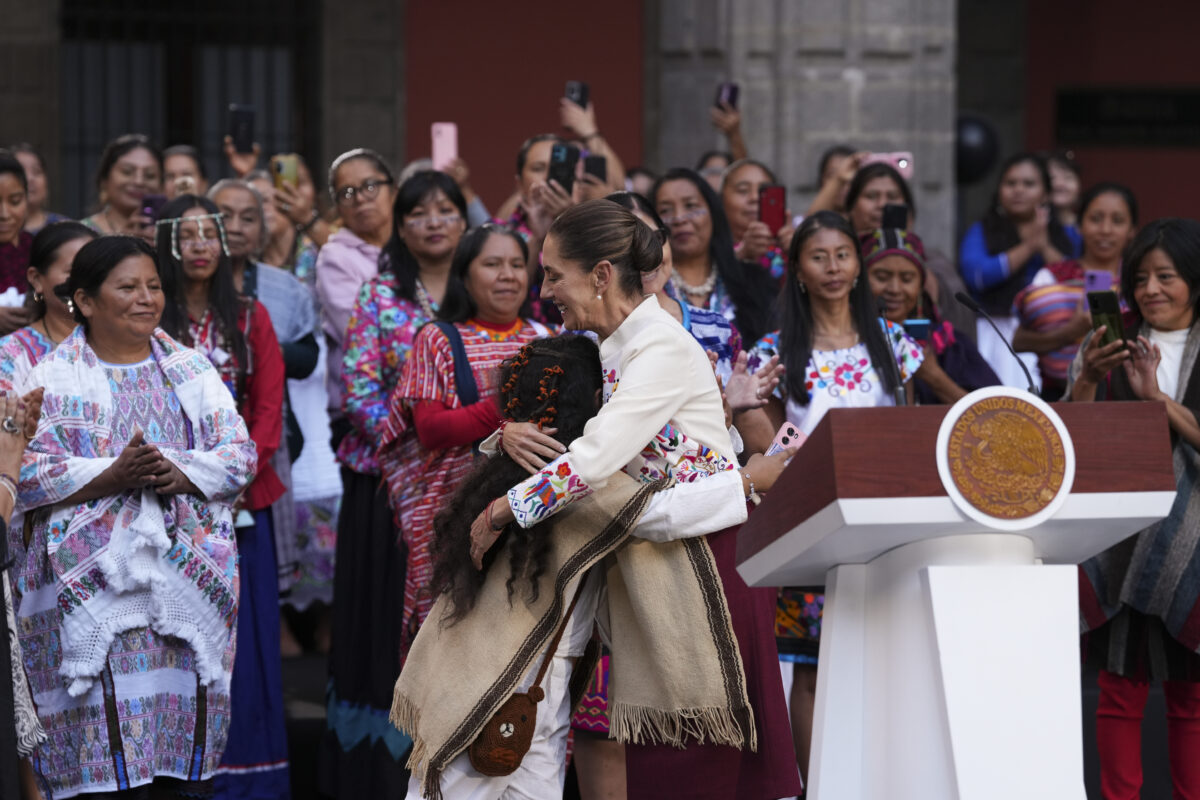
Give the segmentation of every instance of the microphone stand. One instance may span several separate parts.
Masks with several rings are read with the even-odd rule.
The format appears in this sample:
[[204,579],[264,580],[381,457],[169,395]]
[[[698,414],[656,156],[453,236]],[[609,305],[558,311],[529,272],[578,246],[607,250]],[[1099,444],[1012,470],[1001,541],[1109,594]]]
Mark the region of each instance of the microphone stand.
[[885,369],[888,375],[894,382],[893,394],[895,405],[899,407],[908,405],[907,395],[901,374],[895,356],[887,326],[888,322],[885,313],[885,302],[879,297],[877,304],[878,321],[882,331],[887,351],[889,355]]
[[1002,333],[993,319],[974,299],[964,292],[960,291],[953,295],[957,301],[984,319],[996,333],[999,339],[1003,342],[1007,349],[1022,369],[1028,383],[1027,390],[1034,395],[1038,394],[1034,380],[1026,364],[1018,355],[1007,338]]

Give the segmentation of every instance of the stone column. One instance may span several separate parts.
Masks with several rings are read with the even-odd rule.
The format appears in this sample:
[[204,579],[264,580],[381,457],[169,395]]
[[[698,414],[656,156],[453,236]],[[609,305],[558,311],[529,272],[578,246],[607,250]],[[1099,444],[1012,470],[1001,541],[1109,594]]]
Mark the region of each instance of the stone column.
[[32,143],[45,158],[51,198],[58,197],[60,169],[60,31],[58,21],[61,6],[58,0],[0,0],[0,91],[0,147],[24,140]]
[[404,55],[404,3],[400,0],[356,0],[352,8],[336,0],[324,0],[322,14],[322,74],[321,103],[323,171],[339,153],[358,146],[376,149],[398,170],[403,167],[405,98]]
[[803,213],[818,187],[816,170],[821,152],[839,142],[870,151],[912,150],[916,172],[912,181],[918,212],[917,228],[928,244],[953,253],[954,155],[956,0],[664,0],[651,8],[646,34],[652,38],[647,61],[647,160],[659,168],[680,165],[693,166],[701,151],[724,144],[706,118],[719,80],[737,80],[741,85],[743,127],[750,154],[771,166],[789,189],[789,203],[794,213]]

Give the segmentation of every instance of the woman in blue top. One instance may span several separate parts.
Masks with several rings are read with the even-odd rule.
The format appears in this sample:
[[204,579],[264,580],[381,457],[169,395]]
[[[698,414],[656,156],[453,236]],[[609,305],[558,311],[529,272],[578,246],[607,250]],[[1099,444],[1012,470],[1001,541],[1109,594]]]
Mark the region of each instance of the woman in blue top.
[[[1043,266],[1078,256],[1081,246],[1080,236],[1073,227],[1064,227],[1052,213],[1050,207],[1051,183],[1046,164],[1035,154],[1022,153],[1009,158],[1002,167],[1000,181],[989,209],[981,220],[969,228],[960,246],[959,268],[966,286],[984,309],[994,318],[1004,337],[1010,339],[1020,323],[1013,311],[1014,298]],[[1018,366],[1005,351],[1005,346],[986,322],[980,319],[977,329],[978,349],[1005,384],[1023,388],[1027,382]],[[1022,357],[1035,375],[1037,368],[1036,356],[1029,354]]]

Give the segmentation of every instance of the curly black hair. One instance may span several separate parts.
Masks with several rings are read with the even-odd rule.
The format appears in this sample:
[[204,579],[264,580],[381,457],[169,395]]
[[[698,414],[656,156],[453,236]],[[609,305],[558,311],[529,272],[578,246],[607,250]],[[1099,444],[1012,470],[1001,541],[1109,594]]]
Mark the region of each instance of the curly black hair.
[[[538,600],[539,581],[547,566],[553,517],[526,529],[511,523],[483,558],[483,571],[476,570],[470,559],[470,527],[486,505],[528,477],[526,470],[505,454],[497,453],[478,465],[462,483],[434,520],[434,567],[430,589],[434,596],[449,593],[452,610],[445,622],[451,625],[472,610],[484,580],[505,543],[509,542],[510,574],[506,584],[511,604],[519,582],[527,581],[529,602]],[[603,377],[597,344],[582,335],[563,335],[531,342],[501,366],[501,410],[506,419],[516,422],[539,422],[558,431],[552,436],[566,446],[583,433],[584,426],[597,412]]]

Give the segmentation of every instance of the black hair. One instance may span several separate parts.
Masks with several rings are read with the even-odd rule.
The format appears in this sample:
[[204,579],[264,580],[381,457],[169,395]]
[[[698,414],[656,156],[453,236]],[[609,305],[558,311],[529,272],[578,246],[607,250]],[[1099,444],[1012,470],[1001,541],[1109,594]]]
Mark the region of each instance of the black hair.
[[1155,249],[1162,249],[1173,263],[1176,270],[1189,287],[1189,298],[1196,316],[1193,321],[1200,317],[1200,222],[1184,218],[1163,218],[1151,222],[1139,231],[1128,249],[1121,277],[1121,293],[1138,320],[1143,318],[1134,298],[1138,272],[1141,262]]
[[0,175],[9,174],[13,175],[19,182],[25,192],[28,192],[28,182],[26,172],[20,162],[12,152],[7,150],[0,150]]
[[719,150],[708,150],[703,153],[697,161],[695,170],[698,172],[706,168],[705,166],[706,162],[715,157],[720,157],[726,160],[726,166],[733,163],[735,160],[731,152]]
[[1082,169],[1078,162],[1076,161],[1072,152],[1059,150],[1060,151],[1049,151],[1038,153],[1039,157],[1048,165],[1053,163],[1066,168],[1073,173],[1079,179],[1082,175]]
[[73,305],[73,298],[77,291],[82,290],[87,297],[95,297],[111,272],[124,260],[133,256],[142,255],[154,262],[155,256],[153,248],[139,237],[124,235],[108,235],[97,237],[82,247],[75,256],[68,280],[53,289],[55,294],[65,302],[71,302],[75,321],[87,328],[89,323],[79,307]]
[[[356,148],[345,152],[334,159],[330,166],[328,173],[328,189],[331,195],[336,191],[336,175],[341,166],[351,161],[359,159],[369,161],[377,169],[384,174],[387,180],[394,183],[396,179],[395,173],[389,163],[377,152],[368,148]],[[333,198],[336,203],[336,197]]]
[[[438,310],[438,319],[451,322],[463,322],[475,316],[478,310],[476,302],[470,295],[466,287],[467,276],[471,263],[476,259],[491,236],[507,236],[517,243],[523,262],[528,262],[529,252],[528,246],[523,237],[507,226],[492,223],[488,223],[465,232],[458,243],[451,262],[450,273],[443,300]],[[528,291],[518,314],[520,318],[528,318],[531,314]]]
[[896,359],[881,325],[875,301],[862,262],[859,240],[848,220],[841,215],[830,211],[819,211],[805,219],[793,236],[788,256],[786,285],[780,296],[780,323],[778,350],[785,369],[784,379],[789,399],[802,406],[807,406],[810,400],[806,379],[813,346],[813,319],[809,294],[800,290],[801,279],[799,273],[800,257],[804,243],[820,230],[834,230],[848,238],[860,267],[858,279],[850,292],[848,300],[852,318],[860,340],[866,344],[870,358],[889,396],[896,388],[893,370],[881,368],[890,359]]
[[1096,199],[1105,194],[1115,194],[1121,197],[1125,203],[1130,216],[1130,220],[1133,225],[1137,225],[1139,209],[1137,201],[1133,191],[1124,185],[1113,182],[1102,182],[1088,188],[1080,197],[1079,210],[1079,217],[1081,221],[1088,208]]
[[[61,221],[44,226],[33,238],[31,248],[29,266],[33,267],[40,274],[44,276],[50,266],[56,259],[59,249],[67,243],[80,239],[92,240],[100,236],[96,231],[81,223],[73,221]],[[25,305],[32,313],[35,320],[40,319],[45,316],[47,310],[44,299],[34,299],[34,293],[32,289],[27,292]]]
[[[1017,165],[1028,163],[1034,166],[1042,182],[1047,203],[1050,198],[1052,187],[1046,163],[1034,153],[1017,153],[1004,161],[999,172],[1000,178],[992,197],[992,201],[981,222],[988,254],[994,255],[1005,252],[1018,245],[1021,240],[1017,227],[1013,220],[1003,213],[1000,204],[1000,187],[1007,173]],[[1048,224],[1048,235],[1051,244],[1066,257],[1074,253],[1074,246],[1056,215],[1051,213]],[[1019,277],[1022,271],[1018,270],[1015,274]]]
[[161,174],[163,170],[163,159],[162,152],[144,134],[125,134],[110,141],[103,150],[95,178],[96,187],[98,191],[113,169],[117,161],[125,155],[137,149],[144,149],[154,157],[157,163]]
[[604,199],[594,199],[573,206],[563,213],[553,222],[547,235],[555,238],[561,256],[564,260],[578,262],[585,273],[591,273],[598,262],[608,260],[613,266],[617,285],[627,297],[642,297],[641,275],[656,269],[662,263],[662,242],[658,233],[651,230],[628,210]]
[[399,296],[413,302],[417,302],[416,286],[420,268],[416,259],[405,244],[399,233],[404,223],[404,217],[433,193],[440,190],[462,215],[464,227],[467,223],[467,204],[455,181],[442,171],[424,170],[413,174],[399,187],[393,203],[392,224],[392,234],[379,255],[379,272],[389,272],[395,277]]
[[837,157],[848,157],[853,155],[856,151],[850,146],[843,144],[838,144],[830,147],[823,152],[819,160],[818,167],[816,185],[818,188],[822,185],[824,178],[824,174],[831,160]]
[[164,172],[165,170],[165,160],[173,156],[184,156],[190,158],[196,166],[198,174],[202,179],[207,180],[207,173],[199,152],[195,147],[187,144],[179,144],[166,148],[163,153]]
[[[511,604],[519,582],[526,581],[528,601],[535,602],[539,594],[539,581],[547,566],[553,527],[557,517],[551,517],[527,529],[511,523],[483,557],[483,570],[476,570],[469,557],[471,523],[491,501],[528,477],[527,471],[508,456],[499,452],[480,464],[465,478],[434,520],[432,549],[434,560],[431,590],[434,596],[449,593],[451,610],[446,622],[452,624],[472,610],[480,589],[504,544],[509,543],[508,597]],[[558,430],[552,437],[566,446],[583,433],[584,426],[597,412],[597,393],[603,385],[598,347],[587,336],[567,335],[533,341],[501,366],[499,398],[503,416],[512,421],[538,421],[550,417],[548,424]]]
[[527,161],[529,152],[534,145],[541,142],[550,141],[556,143],[562,143],[565,141],[559,135],[549,133],[535,135],[530,137],[523,142],[520,147],[516,159],[516,174],[518,177],[522,174]]
[[721,200],[709,184],[695,171],[684,168],[674,168],[665,173],[653,186],[651,201],[656,203],[661,187],[669,181],[686,180],[696,187],[708,208],[712,226],[709,250],[710,259],[735,308],[734,323],[744,341],[754,342],[767,332],[774,302],[779,293],[778,285],[760,265],[738,261],[736,256],[730,227]]
[[845,209],[848,214],[854,207],[859,197],[869,183],[879,178],[889,178],[896,184],[900,191],[911,215],[914,219],[917,213],[913,195],[910,186],[900,173],[888,163],[876,162],[858,169],[847,190],[845,205]]
[[644,213],[649,216],[655,228],[662,233],[664,243],[669,235],[669,230],[652,204],[648,199],[637,193],[629,191],[620,191],[611,193],[603,198],[631,211]]
[[[244,303],[234,284],[232,261],[225,252],[223,238],[215,271],[210,282],[208,303],[219,333],[235,361],[237,396],[242,399],[249,359],[247,343],[239,325],[239,316]],[[189,347],[194,345],[189,328],[189,318],[186,300],[186,282],[181,263],[173,254],[173,225],[160,223],[157,227],[157,260],[165,297],[165,305],[160,327],[171,336]],[[220,214],[217,205],[209,198],[183,193],[164,205],[158,215],[159,220],[164,222],[182,217],[190,209],[199,207],[209,214]]]

